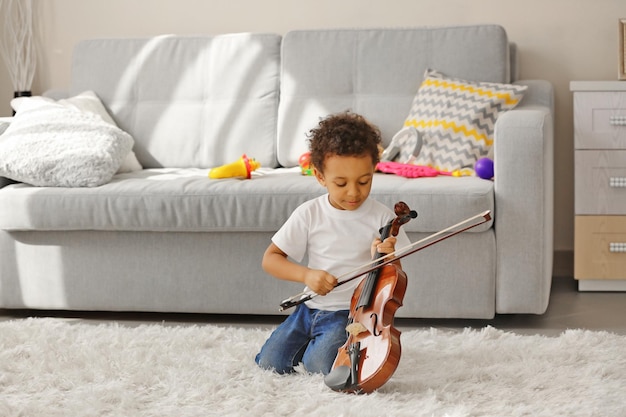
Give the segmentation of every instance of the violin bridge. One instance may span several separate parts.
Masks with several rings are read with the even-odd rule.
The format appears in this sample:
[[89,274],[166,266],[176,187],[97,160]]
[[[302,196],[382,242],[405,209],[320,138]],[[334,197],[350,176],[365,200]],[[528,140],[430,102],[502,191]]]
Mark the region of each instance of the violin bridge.
[[362,324],[359,322],[349,324],[346,328],[346,331],[353,337],[358,335],[369,330]]

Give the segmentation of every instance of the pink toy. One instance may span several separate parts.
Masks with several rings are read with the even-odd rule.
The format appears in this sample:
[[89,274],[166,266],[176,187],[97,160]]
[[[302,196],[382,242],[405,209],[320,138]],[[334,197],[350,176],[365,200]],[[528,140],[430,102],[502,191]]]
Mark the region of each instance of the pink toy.
[[445,175],[449,176],[454,174],[444,171],[440,171],[428,166],[408,164],[405,164],[396,162],[387,161],[377,163],[377,169],[382,172],[393,174],[409,178],[428,177],[434,177],[440,175]]

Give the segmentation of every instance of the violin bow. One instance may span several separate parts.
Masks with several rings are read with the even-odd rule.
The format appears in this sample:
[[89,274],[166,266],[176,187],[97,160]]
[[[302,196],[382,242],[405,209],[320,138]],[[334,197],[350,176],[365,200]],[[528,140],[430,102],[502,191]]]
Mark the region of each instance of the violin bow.
[[[340,286],[366,274],[374,270],[382,267],[435,244],[491,220],[491,211],[487,210],[481,213],[464,220],[458,223],[424,238],[388,254],[368,262],[338,277],[338,282],[335,287]],[[319,295],[319,294],[309,291],[305,291],[284,300],[280,303],[279,311],[283,311],[307,301]]]

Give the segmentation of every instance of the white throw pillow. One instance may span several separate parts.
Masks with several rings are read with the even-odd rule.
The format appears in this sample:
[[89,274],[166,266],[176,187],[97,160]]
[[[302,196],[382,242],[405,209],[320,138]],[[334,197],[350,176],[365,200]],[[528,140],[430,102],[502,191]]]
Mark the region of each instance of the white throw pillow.
[[[56,103],[71,108],[81,111],[88,112],[99,116],[106,122],[116,126],[117,125],[108,112],[95,92],[91,91],[86,91],[69,98],[56,101]],[[20,97],[14,98],[11,102],[11,106],[16,113],[30,109],[37,108],[55,102],[55,101],[49,98],[40,96],[35,96],[31,97]],[[143,168],[137,159],[135,153],[131,150],[124,160],[117,173],[122,173],[142,170]]]
[[51,102],[29,108],[20,108],[7,129],[0,137],[0,175],[17,181],[39,186],[78,187],[93,187],[109,182],[118,170],[132,148],[134,141],[130,135],[117,127],[103,120],[100,116]]

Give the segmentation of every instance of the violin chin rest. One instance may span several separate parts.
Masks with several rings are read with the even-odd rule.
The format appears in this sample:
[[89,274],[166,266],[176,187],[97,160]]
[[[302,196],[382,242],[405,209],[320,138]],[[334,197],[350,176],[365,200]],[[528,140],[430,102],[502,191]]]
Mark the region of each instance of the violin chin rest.
[[324,381],[326,385],[330,388],[335,391],[340,391],[344,390],[350,386],[351,378],[351,367],[343,365],[335,368],[328,374],[324,377]]

